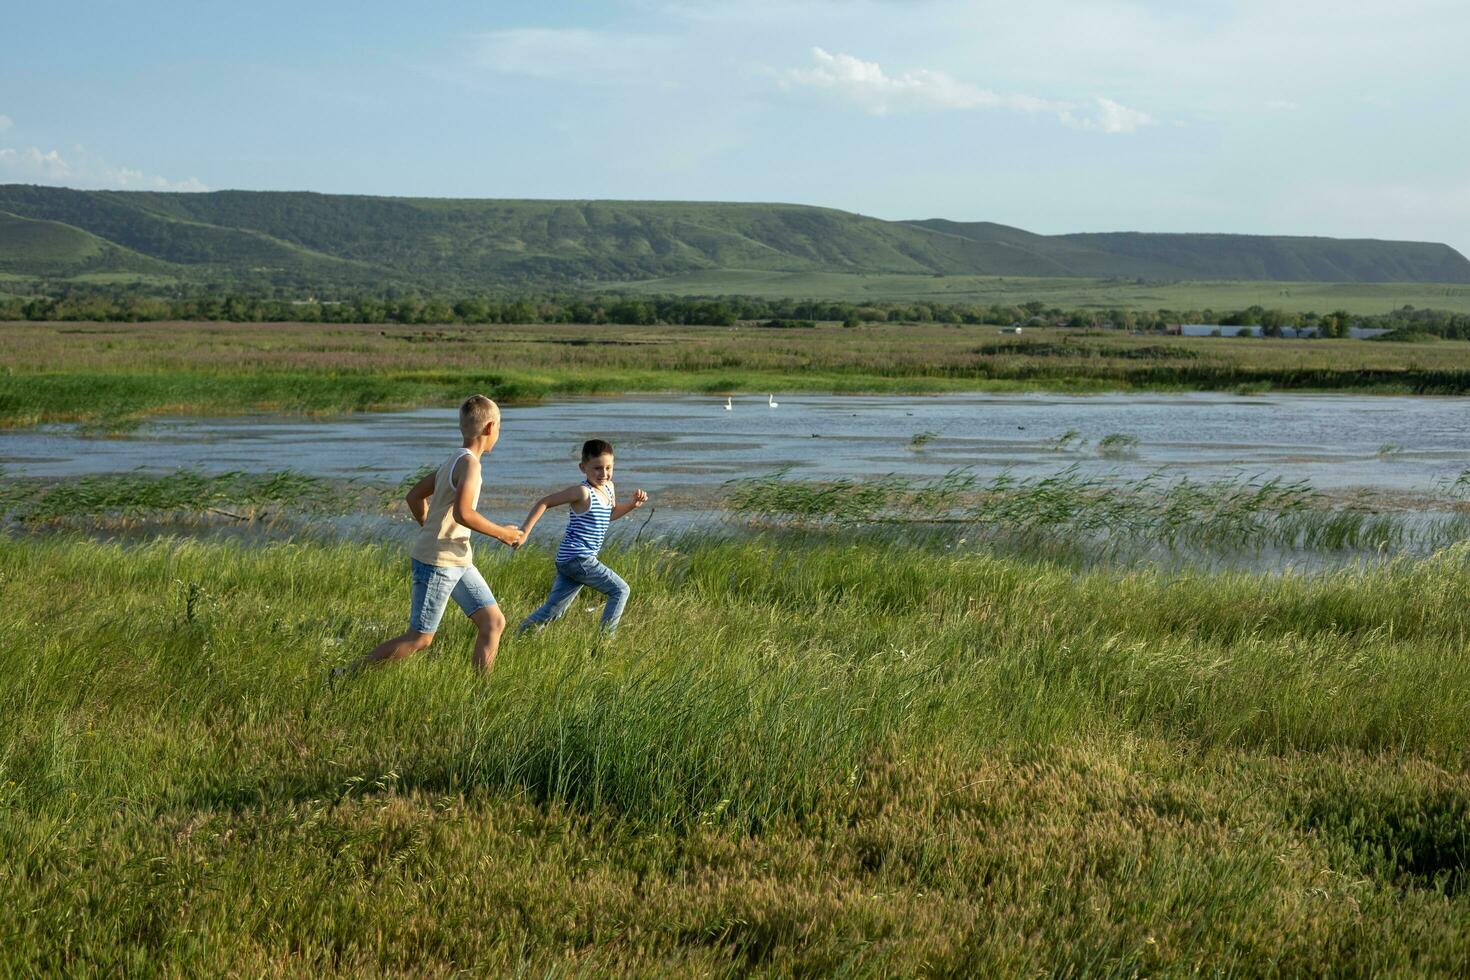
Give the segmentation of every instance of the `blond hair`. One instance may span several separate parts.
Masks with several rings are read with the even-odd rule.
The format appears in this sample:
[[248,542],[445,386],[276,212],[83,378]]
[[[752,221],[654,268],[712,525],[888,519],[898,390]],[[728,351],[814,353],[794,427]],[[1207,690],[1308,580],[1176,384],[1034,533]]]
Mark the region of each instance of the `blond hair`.
[[500,412],[496,402],[483,395],[476,394],[469,397],[460,405],[459,422],[462,435],[467,439],[475,438],[482,434],[487,423],[500,420]]

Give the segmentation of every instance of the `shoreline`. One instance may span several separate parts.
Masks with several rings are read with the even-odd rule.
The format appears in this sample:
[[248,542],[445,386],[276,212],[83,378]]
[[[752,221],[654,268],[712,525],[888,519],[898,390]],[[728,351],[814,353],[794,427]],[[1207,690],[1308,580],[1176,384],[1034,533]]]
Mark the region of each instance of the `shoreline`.
[[720,378],[695,378],[684,384],[608,384],[578,377],[541,386],[529,379],[511,378],[488,384],[472,375],[459,384],[410,376],[393,379],[363,376],[361,388],[380,389],[395,382],[407,387],[431,385],[440,390],[415,398],[385,398],[364,403],[351,392],[341,392],[343,375],[323,377],[319,391],[307,391],[300,376],[248,375],[194,378],[204,387],[217,389],[231,383],[289,389],[292,396],[246,401],[224,397],[177,399],[162,393],[151,399],[146,391],[128,399],[124,411],[62,407],[28,410],[10,407],[23,396],[10,388],[25,388],[27,396],[49,401],[75,389],[133,383],[156,374],[87,373],[0,375],[0,430],[18,430],[56,424],[91,425],[101,432],[122,432],[153,419],[217,419],[240,418],[325,419],[453,407],[461,391],[480,390],[507,407],[585,400],[706,395],[712,398],[760,396],[773,391],[789,395],[851,397],[1035,394],[1069,396],[1220,394],[1245,398],[1270,395],[1406,398],[1470,398],[1470,377],[1462,388],[1415,390],[1409,379],[1334,386],[1290,385],[1255,383],[1213,386],[1180,384],[1135,384],[1081,376],[1044,382],[1014,379],[886,378],[868,375],[843,378],[839,384],[806,384],[800,374],[762,377],[762,384],[723,385]]

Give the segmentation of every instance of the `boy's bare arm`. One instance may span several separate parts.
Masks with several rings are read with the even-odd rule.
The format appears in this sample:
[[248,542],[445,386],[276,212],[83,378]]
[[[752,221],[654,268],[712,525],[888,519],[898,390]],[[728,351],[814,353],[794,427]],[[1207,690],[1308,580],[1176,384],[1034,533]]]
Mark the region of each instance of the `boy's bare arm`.
[[641,507],[649,498],[646,492],[638,488],[634,493],[631,500],[617,505],[611,509],[610,520],[616,520]]
[[404,498],[412,516],[421,527],[426,522],[429,505],[429,500],[433,493],[435,486],[436,473],[430,472],[413,486]]
[[549,507],[559,506],[576,503],[586,498],[587,491],[584,485],[579,484],[548,495],[540,499],[533,505],[522,526],[522,534],[527,538],[535,525],[541,518]]
[[470,529],[494,538],[511,547],[518,547],[524,538],[524,534],[515,525],[498,525],[488,520],[472,506],[478,497],[481,483],[481,468],[478,459],[468,455],[460,465],[464,468],[453,505],[453,517],[456,522]]

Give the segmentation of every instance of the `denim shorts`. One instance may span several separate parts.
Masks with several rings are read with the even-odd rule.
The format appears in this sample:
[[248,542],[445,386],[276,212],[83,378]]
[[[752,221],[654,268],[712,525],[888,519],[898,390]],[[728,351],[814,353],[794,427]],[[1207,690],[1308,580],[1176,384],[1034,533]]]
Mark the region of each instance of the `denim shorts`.
[[559,618],[567,611],[584,585],[607,596],[602,619],[602,628],[608,632],[614,631],[617,627],[630,594],[629,586],[623,579],[594,556],[581,556],[555,562],[556,574],[550,594],[543,604],[522,622],[517,631],[524,631]]
[[468,617],[483,608],[495,605],[497,601],[484,579],[474,566],[434,566],[412,559],[412,597],[409,630],[420,633],[432,633],[436,631],[449,600],[453,599]]

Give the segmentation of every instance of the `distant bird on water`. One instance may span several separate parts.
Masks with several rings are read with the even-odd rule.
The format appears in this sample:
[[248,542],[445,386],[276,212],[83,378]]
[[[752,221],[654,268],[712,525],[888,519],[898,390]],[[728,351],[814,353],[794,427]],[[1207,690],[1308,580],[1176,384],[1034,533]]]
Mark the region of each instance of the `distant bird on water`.
[[727,400],[723,408],[727,411],[732,411],[732,401],[730,397],[727,397]]
[[774,409],[778,407],[778,403],[774,399],[773,394],[768,394],[768,408]]

